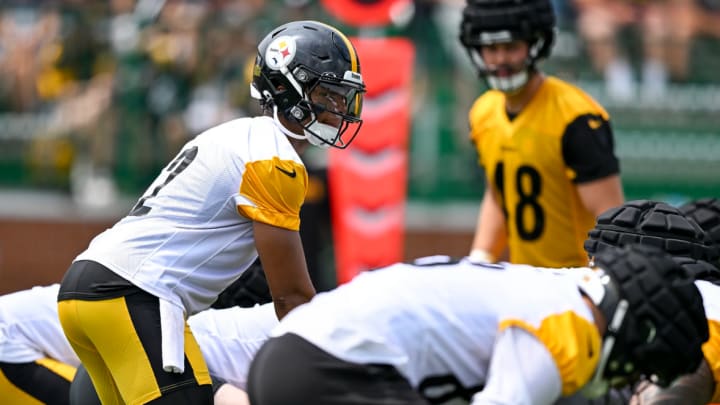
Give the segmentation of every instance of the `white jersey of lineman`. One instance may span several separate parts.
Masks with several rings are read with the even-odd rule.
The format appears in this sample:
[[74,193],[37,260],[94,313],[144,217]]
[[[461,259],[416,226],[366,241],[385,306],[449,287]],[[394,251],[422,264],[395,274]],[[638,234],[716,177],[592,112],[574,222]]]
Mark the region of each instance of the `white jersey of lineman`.
[[[503,265],[478,265],[463,261],[458,264],[423,266],[397,264],[381,270],[362,273],[349,282],[332,291],[318,294],[311,302],[295,309],[282,320],[272,335],[297,334],[327,352],[346,361],[364,364],[375,363],[392,365],[425,395],[432,389],[431,381],[458,382],[465,389],[474,392],[487,385],[489,376],[505,374],[512,376],[529,367],[535,359],[547,359],[545,368],[531,377],[537,381],[525,381],[520,388],[505,380],[505,392],[554,385],[555,390],[548,395],[549,400],[574,393],[591,378],[599,357],[601,340],[589,308],[584,302],[574,279],[527,266]],[[518,346],[497,356],[502,336],[508,344]],[[511,403],[523,403],[527,398],[534,403],[542,403],[532,399],[533,391],[528,395]],[[511,364],[492,358],[517,357]]]
[[307,174],[301,160],[287,138],[269,116],[234,120],[208,130],[187,143],[175,159],[163,170],[128,216],[93,239],[87,250],[75,259],[96,261],[146,291],[185,309],[188,316],[210,306],[220,292],[237,278],[258,257],[254,244],[252,220],[292,230],[299,230],[299,213],[307,188]]
[[44,358],[50,358],[74,366],[78,366],[80,361],[65,337],[58,318],[57,307],[57,297],[59,289],[59,284],[54,284],[49,286],[37,287],[0,296],[0,362],[15,363],[28,363]]
[[244,390],[246,385],[249,366],[257,351],[268,338],[271,331],[278,323],[274,305],[270,303],[250,308],[242,308],[236,307],[218,310],[210,309],[201,312],[189,318],[188,323],[198,343],[211,375]]
[[[27,363],[43,358],[50,358],[76,367],[81,363],[64,334],[58,317],[57,302],[59,283],[48,286],[37,287],[0,296],[0,362],[15,363]],[[273,303],[247,308],[234,307],[220,310],[209,309],[190,317],[187,321],[199,345],[211,374],[223,381],[245,390],[249,365],[260,347],[267,339],[271,331],[278,323]]]

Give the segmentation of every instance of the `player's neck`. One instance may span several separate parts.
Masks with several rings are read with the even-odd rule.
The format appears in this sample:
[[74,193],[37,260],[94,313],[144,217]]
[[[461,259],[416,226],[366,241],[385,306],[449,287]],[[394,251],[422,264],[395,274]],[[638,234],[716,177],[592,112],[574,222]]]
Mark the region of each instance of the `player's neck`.
[[308,141],[304,140],[295,139],[290,137],[288,137],[288,139],[290,143],[293,147],[298,155],[302,155],[305,151],[309,145]]
[[537,93],[545,78],[543,74],[539,72],[533,72],[527,82],[518,92],[511,94],[506,94],[506,105],[505,105],[507,113],[511,115],[518,115],[530,102],[536,93]]

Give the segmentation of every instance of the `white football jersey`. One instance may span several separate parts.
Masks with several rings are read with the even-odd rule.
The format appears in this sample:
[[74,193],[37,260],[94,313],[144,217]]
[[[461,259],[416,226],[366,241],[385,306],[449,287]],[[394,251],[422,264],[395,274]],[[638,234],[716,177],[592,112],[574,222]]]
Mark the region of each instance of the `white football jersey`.
[[[485,386],[490,374],[517,373],[518,364],[499,361],[490,366],[499,335],[507,336],[509,341],[522,342],[524,334],[539,341],[541,345],[524,345],[522,350],[545,351],[529,358],[551,358],[558,372],[544,372],[523,387],[553,384],[557,381],[558,394],[567,395],[576,391],[591,378],[599,357],[601,340],[589,308],[584,302],[573,278],[535,269],[528,266],[500,265],[477,265],[464,261],[457,264],[422,266],[399,264],[380,270],[361,273],[350,282],[332,291],[318,294],[312,301],[295,309],[284,318],[273,332],[273,336],[289,333],[297,334],[327,352],[346,361],[364,364],[375,363],[392,365],[424,394],[433,389],[432,382],[458,383],[467,391]],[[522,335],[504,333],[512,330],[523,331]]]
[[307,173],[300,158],[286,137],[269,116],[233,120],[204,132],[186,144],[177,156],[161,173],[127,216],[92,240],[87,250],[79,255],[75,260],[91,260],[100,263],[144,290],[184,308],[188,316],[210,306],[220,292],[235,280],[258,257],[254,243],[252,222],[257,221],[292,230],[299,230],[299,212],[307,190]]
[[248,371],[255,354],[268,338],[271,331],[279,323],[273,303],[263,305],[247,308],[234,307],[220,310],[210,309],[201,312],[189,318],[188,323],[198,343],[211,375],[244,390],[246,386]]
[[[245,390],[249,366],[257,351],[268,338],[271,331],[278,323],[273,303],[247,308],[234,307],[220,310],[209,309],[190,317],[187,321],[200,348],[211,375]],[[76,367],[81,363],[64,334],[58,317],[57,302],[59,283],[48,286],[34,288],[0,296],[0,362],[17,363],[26,363],[47,357]]]
[[0,296],[0,362],[15,363],[28,363],[44,358],[51,358],[73,366],[78,366],[81,362],[66,339],[58,318],[57,299],[60,284],[54,284],[49,286],[37,287]]

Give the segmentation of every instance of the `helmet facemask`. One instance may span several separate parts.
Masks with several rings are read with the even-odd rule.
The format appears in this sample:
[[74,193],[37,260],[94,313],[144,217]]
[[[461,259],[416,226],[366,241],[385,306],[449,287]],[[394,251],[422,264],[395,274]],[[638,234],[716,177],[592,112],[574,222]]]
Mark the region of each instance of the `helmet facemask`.
[[[460,42],[466,49],[481,78],[492,88],[511,94],[519,92],[528,82],[532,72],[536,71],[537,63],[549,55],[555,36],[555,14],[550,0],[527,0],[522,2],[514,0],[475,0],[468,2],[463,11],[463,16],[460,28]],[[482,59],[481,47],[497,44],[508,43],[517,40],[526,41],[529,49],[523,66],[511,67],[517,72],[508,77],[497,76],[496,67],[490,66]]]
[[615,368],[618,360],[613,358],[613,354],[618,352],[617,348],[621,345],[618,339],[620,334],[626,324],[629,304],[627,300],[621,299],[616,285],[610,277],[600,268],[595,268],[592,277],[585,276],[580,279],[578,286],[582,293],[589,298],[596,305],[607,321],[607,330],[603,338],[603,342],[598,362],[591,380],[582,387],[582,394],[589,399],[597,398],[605,394],[611,386],[624,384],[619,378],[607,378],[606,373],[610,364]]
[[[297,68],[293,75],[305,83],[312,83],[303,95],[303,99],[296,105],[290,109],[291,118],[302,125],[305,137],[312,145],[323,147],[335,147],[343,150],[352,142],[362,126],[361,113],[364,88],[361,75],[346,70],[344,78],[338,78],[333,75],[323,74],[319,75],[304,68]],[[324,116],[326,123],[319,120]]]
[[[478,45],[466,48],[472,62],[475,66],[479,75],[486,83],[490,88],[501,91],[508,94],[516,94],[522,90],[528,82],[532,73],[536,71],[536,64],[539,59],[538,57],[539,51],[544,45],[545,39],[541,37],[531,40],[524,38],[518,38],[508,31],[502,31],[498,32],[485,32],[481,33]],[[500,44],[506,44],[516,40],[521,40],[528,43],[528,53],[521,65],[512,66],[508,65],[500,66],[489,66],[485,61],[482,55],[482,47]],[[500,68],[510,69],[516,72],[508,76],[504,77],[498,74]]]

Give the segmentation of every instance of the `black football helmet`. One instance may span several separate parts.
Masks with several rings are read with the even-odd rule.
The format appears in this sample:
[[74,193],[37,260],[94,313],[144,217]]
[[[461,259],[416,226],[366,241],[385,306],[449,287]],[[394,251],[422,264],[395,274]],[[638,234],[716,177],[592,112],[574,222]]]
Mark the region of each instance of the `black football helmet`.
[[621,205],[607,210],[599,215],[595,227],[589,231],[588,236],[584,243],[584,247],[589,256],[595,255],[610,247],[632,244],[640,244],[658,247],[673,256],[690,258],[716,264],[720,255],[718,248],[718,242],[713,240],[695,220],[680,209],[659,201],[645,200],[628,201]]
[[[550,0],[468,0],[463,12],[460,28],[460,41],[467,51],[480,76],[486,81],[489,87],[509,93],[516,92],[528,82],[530,72],[535,69],[538,62],[549,55],[555,36],[556,17]],[[529,51],[525,64],[525,69],[507,78],[501,78],[496,75],[496,71],[485,63],[481,55],[480,48],[487,45],[510,42],[514,40],[525,40],[529,45]]]
[[[295,21],[280,26],[267,35],[259,44],[251,84],[251,95],[260,101],[262,107],[272,111],[276,122],[278,112],[287,120],[298,123],[304,128],[304,135],[296,134],[279,125],[289,137],[304,139],[317,146],[331,146],[343,149],[349,145],[357,134],[362,124],[361,115],[363,96],[366,89],[362,78],[359,59],[356,50],[347,37],[334,27],[315,21]],[[318,122],[318,115],[323,112],[332,113],[339,118],[340,124],[336,127]],[[310,99],[316,88],[326,98],[321,102]]]
[[[706,233],[717,249],[720,249],[720,198],[702,198],[685,203],[680,206],[679,210],[688,217],[696,221]],[[720,268],[720,257],[714,264]]]
[[689,269],[659,248],[646,245],[628,245],[620,247],[615,246],[603,250],[594,258],[605,291],[600,295],[587,294],[595,303],[607,321],[607,329],[603,338],[602,352],[593,378],[583,388],[584,395],[592,398],[604,394],[610,386],[624,386],[643,376],[662,386],[666,386],[683,374],[694,372],[704,357],[700,346],[709,338],[708,325],[704,310],[702,297],[694,282],[695,278]]

